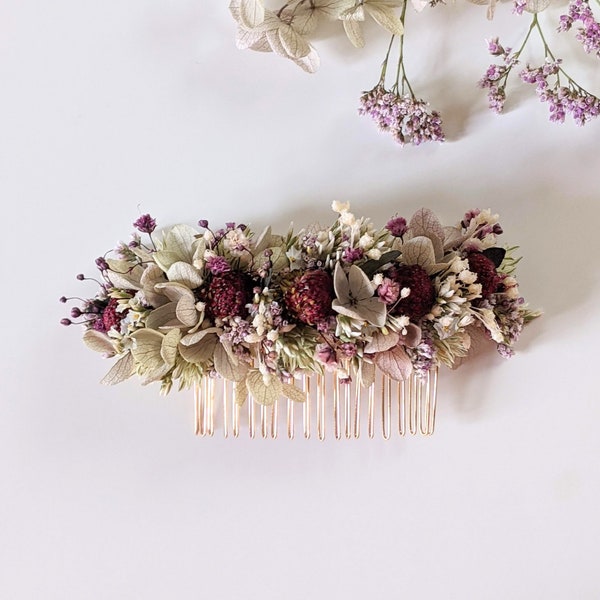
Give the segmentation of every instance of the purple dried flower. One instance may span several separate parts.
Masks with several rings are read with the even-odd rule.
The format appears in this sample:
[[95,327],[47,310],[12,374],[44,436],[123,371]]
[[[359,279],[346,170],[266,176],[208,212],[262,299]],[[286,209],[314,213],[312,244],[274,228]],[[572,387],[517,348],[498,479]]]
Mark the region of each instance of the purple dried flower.
[[374,89],[363,94],[360,99],[359,114],[370,116],[381,131],[388,131],[401,146],[408,144],[417,145],[427,141],[445,141],[445,136],[442,129],[442,123],[439,113],[431,110],[428,103],[409,94],[402,95],[386,90],[382,84],[378,84]]
[[600,24],[595,18],[588,0],[570,0],[568,14],[560,16],[558,30],[560,32],[569,31],[576,22],[582,23],[576,35],[576,39],[581,42],[586,53],[595,55],[600,58]]
[[225,273],[231,270],[231,266],[225,258],[221,256],[212,256],[207,259],[206,264],[209,271],[214,274],[220,274]]
[[209,223],[208,220],[204,219],[202,219],[198,221],[198,226],[205,229],[208,228]]
[[155,230],[156,226],[156,221],[148,214],[144,214],[137,219],[132,225],[139,231],[143,233],[151,234]]
[[61,319],[60,323],[65,326],[68,326],[72,324],[72,322],[71,320],[67,318],[62,318],[64,319]]
[[98,257],[95,261],[95,263],[99,270],[103,271],[108,270],[109,266],[107,262],[104,258],[105,257]]
[[359,260],[363,257],[364,253],[363,248],[354,248],[348,247],[343,251],[342,255],[342,259],[347,263],[353,263]]
[[396,216],[389,220],[385,227],[394,237],[400,238],[404,235],[407,230],[407,223],[405,218]]
[[377,291],[378,296],[381,301],[388,305],[394,304],[398,300],[400,293],[400,288],[399,284],[395,281],[385,276],[382,283],[378,286]]

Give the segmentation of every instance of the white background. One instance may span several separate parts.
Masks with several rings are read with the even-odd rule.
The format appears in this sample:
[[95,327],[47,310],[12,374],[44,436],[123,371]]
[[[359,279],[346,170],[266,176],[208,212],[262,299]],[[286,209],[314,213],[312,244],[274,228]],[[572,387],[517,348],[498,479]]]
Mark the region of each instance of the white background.
[[[388,37],[369,27],[365,51],[352,50],[337,28],[325,28],[316,43],[323,65],[312,77],[277,56],[238,51],[226,2],[191,0],[55,0],[51,2],[4,0],[0,6],[0,187],[2,207],[2,338],[0,426],[0,599],[24,599],[304,598],[599,599],[600,412],[598,394],[598,202],[600,121],[582,128],[547,123],[547,110],[527,88],[514,96],[502,118],[487,112],[485,95],[473,85],[490,62],[482,40],[500,32],[514,46],[528,25],[502,4],[495,22],[486,21],[484,8],[460,4],[408,15],[407,64],[417,91],[442,112],[449,140],[444,144],[401,149],[355,112],[359,93],[375,85]],[[501,213],[505,244],[521,245],[520,287],[531,305],[546,311],[523,335],[514,360],[487,355],[458,371],[442,373],[437,430],[433,438],[339,442],[200,439],[193,436],[191,395],[174,393],[166,399],[132,381],[110,389],[97,384],[109,365],[82,345],[79,330],[57,324],[67,311],[57,300],[62,295],[93,294],[94,287],[74,280],[78,272],[94,273],[93,260],[130,234],[132,220],[149,211],[164,226],[206,218],[216,225],[232,220],[283,229],[293,219],[297,226],[333,218],[328,207],[333,199],[350,201],[355,212],[372,216],[379,225],[396,212],[407,217],[418,207],[429,206],[447,223],[455,223],[467,209],[478,206]],[[579,72],[584,86],[600,94],[600,68],[590,58]],[[586,58],[574,44],[565,52]]]

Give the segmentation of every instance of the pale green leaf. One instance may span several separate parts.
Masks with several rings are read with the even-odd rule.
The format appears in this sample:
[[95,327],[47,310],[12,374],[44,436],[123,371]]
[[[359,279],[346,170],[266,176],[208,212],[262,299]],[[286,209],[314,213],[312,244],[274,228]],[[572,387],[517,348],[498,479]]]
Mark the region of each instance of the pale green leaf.
[[104,385],[115,385],[124,381],[134,374],[134,360],[132,355],[129,352],[119,358],[100,382]]
[[311,48],[310,44],[289,25],[282,24],[278,30],[278,32],[282,45],[285,49],[288,56],[293,59],[300,59],[308,55]]
[[218,337],[214,333],[205,335],[199,342],[189,346],[182,343],[179,344],[179,352],[185,360],[194,364],[205,364],[213,360],[214,352],[218,341]]
[[165,364],[173,367],[176,360],[179,342],[181,337],[181,332],[177,329],[172,329],[163,337],[160,354]]
[[255,28],[263,22],[265,15],[265,8],[262,0],[241,0],[238,5],[239,7],[239,18],[240,22],[245,28],[250,29]]
[[86,346],[94,351],[106,354],[110,356],[115,356],[115,351],[114,344],[110,337],[104,333],[91,329],[84,331],[83,340]]
[[199,314],[196,308],[194,299],[191,299],[187,296],[182,296],[176,306],[176,312],[177,318],[185,327],[192,327],[198,323]]
[[249,371],[246,380],[246,384],[251,395],[258,404],[270,406],[281,396],[282,390],[282,385],[279,379],[274,376],[268,376],[268,381],[265,382],[263,375],[258,369],[253,369]]
[[402,22],[398,15],[395,14],[392,8],[384,5],[365,3],[364,8],[376,22],[379,25],[394,35],[400,36],[403,34],[404,30]]
[[365,44],[364,39],[361,28],[360,21],[351,19],[344,19],[343,22],[344,30],[350,42],[357,48],[363,48]]
[[152,330],[157,330],[162,327],[169,326],[173,326],[174,324],[178,324],[178,320],[176,316],[176,305],[174,302],[170,302],[151,311],[148,316],[145,323],[146,328]]
[[240,381],[245,379],[248,371],[248,367],[246,363],[240,361],[233,353],[228,351],[227,347],[222,343],[218,343],[215,348],[214,355],[214,366],[216,371],[225,379],[232,381]]
[[190,264],[185,262],[178,261],[172,264],[167,271],[167,276],[170,281],[182,284],[191,289],[199,288],[202,285],[203,281],[200,271]]
[[295,402],[306,402],[306,393],[295,386],[295,385],[287,383],[282,383],[281,391],[282,395],[291,400]]

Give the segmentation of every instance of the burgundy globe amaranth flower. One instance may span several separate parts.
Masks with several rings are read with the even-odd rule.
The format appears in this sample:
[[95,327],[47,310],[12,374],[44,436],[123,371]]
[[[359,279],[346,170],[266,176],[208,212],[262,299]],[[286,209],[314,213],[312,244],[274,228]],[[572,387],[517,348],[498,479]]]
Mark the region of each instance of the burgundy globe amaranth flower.
[[99,331],[107,332],[113,327],[118,330],[122,321],[125,317],[128,311],[129,310],[118,311],[119,301],[115,298],[110,298],[94,323],[93,328]]
[[476,282],[482,285],[482,298],[487,299],[492,295],[497,292],[502,280],[501,276],[497,273],[495,265],[490,259],[480,252],[473,252],[468,255],[467,259],[469,264],[469,270],[477,274],[477,278]]
[[418,321],[428,314],[435,303],[436,295],[434,286],[425,269],[418,265],[401,265],[393,267],[387,272],[387,276],[398,284],[400,289],[409,288],[410,292],[408,296],[399,300],[394,306],[391,311],[391,315],[406,315],[413,321]]
[[404,235],[407,230],[407,223],[405,218],[396,216],[389,220],[385,227],[394,237],[400,238]]
[[247,313],[246,305],[251,301],[252,293],[252,283],[248,276],[243,273],[236,271],[221,273],[213,276],[209,284],[207,292],[207,309],[209,314],[214,318],[220,318],[240,316],[245,317]]
[[288,310],[300,321],[309,325],[316,325],[334,313],[331,307],[334,296],[333,280],[331,274],[322,270],[310,270],[297,277],[285,295],[285,300]]

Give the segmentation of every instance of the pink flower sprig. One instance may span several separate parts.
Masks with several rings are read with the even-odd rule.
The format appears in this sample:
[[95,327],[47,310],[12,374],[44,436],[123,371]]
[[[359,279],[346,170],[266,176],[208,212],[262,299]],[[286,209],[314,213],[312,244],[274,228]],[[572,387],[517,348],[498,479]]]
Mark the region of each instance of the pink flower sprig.
[[588,0],[570,0],[567,14],[561,15],[559,25],[556,31],[561,32],[569,31],[575,24],[580,23],[580,26],[577,31],[576,38],[583,46],[586,53],[595,55],[600,59],[600,23],[596,20],[591,8]]
[[[600,114],[600,99],[586,90],[570,77],[562,66],[562,60],[554,55],[547,42],[539,22],[537,13],[533,13],[530,26],[519,49],[512,53],[510,48],[504,48],[496,37],[488,41],[488,50],[491,55],[501,59],[502,64],[492,64],[478,83],[479,88],[488,89],[488,98],[489,108],[496,113],[502,113],[506,97],[506,85],[511,71],[519,62],[519,58],[530,39],[532,32],[536,31],[544,49],[544,63],[540,66],[527,66],[519,72],[519,77],[522,82],[535,85],[536,93],[541,101],[548,104],[551,122],[564,123],[566,116],[570,114],[577,125],[582,126]],[[589,35],[585,38],[584,47],[594,48],[596,43],[600,53],[600,27],[593,17],[587,0],[571,0],[569,16],[561,17],[560,31],[567,31],[578,18],[588,26]],[[515,12],[522,14],[518,9],[522,4],[515,2]],[[585,6],[590,11],[585,13]],[[598,41],[593,37],[598,34]]]

